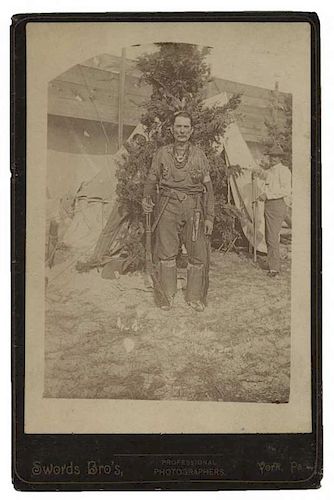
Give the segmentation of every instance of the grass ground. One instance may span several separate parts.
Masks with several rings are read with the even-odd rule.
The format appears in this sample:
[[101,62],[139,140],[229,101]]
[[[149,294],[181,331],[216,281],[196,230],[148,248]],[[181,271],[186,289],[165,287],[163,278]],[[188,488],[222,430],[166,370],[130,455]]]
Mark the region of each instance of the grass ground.
[[271,278],[245,254],[213,252],[212,257],[208,308],[202,313],[195,313],[185,303],[180,289],[172,311],[163,312],[154,305],[152,292],[145,288],[142,277],[138,275],[122,277],[118,280],[104,280],[96,270],[80,274],[71,266],[59,274],[56,267],[47,289],[46,306],[45,396],[59,398],[88,398],[190,400],[210,401],[287,402],[289,398],[290,372],[290,278],[289,261],[285,259],[281,276],[275,279]]

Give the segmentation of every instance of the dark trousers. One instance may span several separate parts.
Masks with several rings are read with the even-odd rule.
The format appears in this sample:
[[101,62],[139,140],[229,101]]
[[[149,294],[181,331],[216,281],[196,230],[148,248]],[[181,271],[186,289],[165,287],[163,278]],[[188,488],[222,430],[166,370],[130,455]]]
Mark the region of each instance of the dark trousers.
[[[204,219],[202,207],[198,207],[196,197],[188,196],[182,201],[175,199],[170,199],[161,217],[156,230],[155,249],[155,258],[158,262],[160,266],[160,277],[161,283],[167,295],[171,297],[176,293],[176,260],[181,244],[185,245],[188,255],[187,289],[186,294],[187,301],[198,300],[206,301],[204,295],[206,295],[207,288],[205,284],[208,277],[208,246],[204,232]],[[192,241],[194,209],[200,210],[200,219],[197,237],[196,241]],[[164,203],[165,198],[163,196],[160,204]]]
[[280,253],[279,249],[280,241],[280,233],[282,225],[287,213],[287,207],[283,198],[279,198],[281,199],[266,200],[264,208],[265,226],[265,237],[267,245],[267,259],[269,270],[280,272]]

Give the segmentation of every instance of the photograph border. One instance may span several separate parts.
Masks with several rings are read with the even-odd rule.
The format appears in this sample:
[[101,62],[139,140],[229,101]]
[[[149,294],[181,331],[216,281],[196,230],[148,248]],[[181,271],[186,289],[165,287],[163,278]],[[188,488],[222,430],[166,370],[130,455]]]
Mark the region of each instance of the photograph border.
[[[12,284],[12,391],[13,413],[12,429],[13,449],[12,458],[14,487],[21,490],[128,490],[132,489],[151,490],[158,488],[180,490],[310,488],[319,487],[322,474],[322,400],[321,355],[321,168],[320,145],[320,25],[316,13],[288,12],[195,12],[191,13],[171,13],[21,14],[13,16],[11,30],[11,240]],[[61,435],[63,434],[24,434],[25,329],[25,252],[26,216],[26,24],[32,22],[192,22],[201,20],[207,22],[308,22],[311,27],[311,270],[312,434],[163,434],[83,434]],[[88,477],[72,482],[53,477],[46,481],[31,481],[31,464],[43,448],[52,449],[55,462],[66,463],[69,447],[77,460],[84,453],[93,454],[92,450],[98,449],[100,463],[108,463],[110,453],[120,461],[121,466],[130,468],[133,480],[129,481],[116,480],[108,481]],[[237,480],[238,473],[226,473],[223,478],[207,479],[168,480],[154,477],[153,472],[163,460],[168,460],[179,455],[185,460],[194,460],[201,456],[203,460],[216,460],[217,464],[235,461],[243,469],[246,480]],[[255,463],[282,463],[282,470],[279,474],[274,470],[265,477]],[[289,471],[287,458],[302,466],[300,470]]]

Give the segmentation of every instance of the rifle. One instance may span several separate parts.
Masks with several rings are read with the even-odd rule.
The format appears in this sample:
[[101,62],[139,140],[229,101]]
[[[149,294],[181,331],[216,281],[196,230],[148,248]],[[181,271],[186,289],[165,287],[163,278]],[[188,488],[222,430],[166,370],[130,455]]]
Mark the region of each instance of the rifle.
[[152,238],[151,217],[151,213],[146,213],[145,216],[146,228],[145,226],[146,246],[146,253],[145,257],[146,265],[146,272],[150,277],[152,281],[153,285],[155,299],[157,303],[160,307],[163,306],[170,307],[170,302],[165,292],[162,287],[154,268],[153,264],[152,253]]

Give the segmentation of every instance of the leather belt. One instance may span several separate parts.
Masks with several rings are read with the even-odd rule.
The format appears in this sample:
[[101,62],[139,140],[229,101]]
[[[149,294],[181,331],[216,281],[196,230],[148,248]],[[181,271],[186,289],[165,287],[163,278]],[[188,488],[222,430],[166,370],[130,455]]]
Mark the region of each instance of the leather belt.
[[200,192],[194,193],[185,193],[180,191],[174,190],[169,190],[163,189],[161,195],[163,197],[167,197],[170,199],[175,199],[180,201],[184,201],[189,197],[193,198],[194,197],[200,196],[204,193]]

